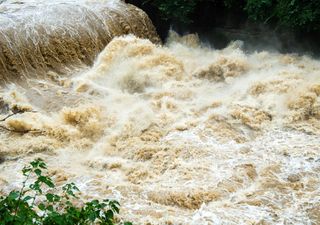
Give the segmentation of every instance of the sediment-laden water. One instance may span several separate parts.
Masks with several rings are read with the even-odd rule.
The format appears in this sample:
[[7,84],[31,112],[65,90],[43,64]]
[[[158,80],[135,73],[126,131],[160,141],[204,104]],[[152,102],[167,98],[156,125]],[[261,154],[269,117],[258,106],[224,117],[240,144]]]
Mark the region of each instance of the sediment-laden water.
[[117,198],[121,204],[121,217],[139,224],[320,224],[320,62],[307,56],[289,55],[267,52],[246,53],[241,49],[242,43],[238,41],[221,50],[212,49],[201,44],[196,35],[178,36],[173,32],[165,46],[157,45],[146,39],[141,39],[131,35],[114,38],[99,55],[91,67],[83,63],[67,76],[55,70],[47,73],[55,75],[53,80],[50,76],[28,79],[28,87],[9,81],[1,90],[1,116],[5,117],[10,111],[23,112],[7,119],[1,125],[15,132],[0,130],[0,153],[3,159],[0,165],[0,193],[7,193],[21,184],[22,178],[19,172],[23,165],[37,157],[41,157],[48,163],[50,174],[58,184],[74,181],[81,190],[83,198]]
[[8,0],[0,4],[0,78],[2,84],[11,81],[18,81],[24,78],[48,76],[48,72],[56,72],[60,74],[66,74],[83,64],[88,65],[92,63],[99,52],[111,41],[113,37],[126,34],[133,34],[138,37],[143,38],[147,38],[156,43],[160,41],[150,20],[146,14],[141,10],[133,6],[117,0],[103,0],[93,1],[81,0],[53,1],[43,0],[39,1],[31,0],[18,1]]

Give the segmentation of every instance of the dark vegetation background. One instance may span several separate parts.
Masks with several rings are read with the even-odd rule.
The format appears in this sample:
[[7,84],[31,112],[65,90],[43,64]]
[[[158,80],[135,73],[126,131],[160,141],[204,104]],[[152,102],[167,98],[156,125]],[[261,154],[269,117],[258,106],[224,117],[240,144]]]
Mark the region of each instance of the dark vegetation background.
[[245,49],[250,50],[276,50],[285,53],[295,52],[308,53],[316,56],[320,56],[320,0],[126,0],[126,2],[136,5],[146,11],[155,25],[162,40],[166,39],[170,27],[181,34],[197,32],[202,40],[211,44],[216,48],[223,48],[232,40],[245,40]]

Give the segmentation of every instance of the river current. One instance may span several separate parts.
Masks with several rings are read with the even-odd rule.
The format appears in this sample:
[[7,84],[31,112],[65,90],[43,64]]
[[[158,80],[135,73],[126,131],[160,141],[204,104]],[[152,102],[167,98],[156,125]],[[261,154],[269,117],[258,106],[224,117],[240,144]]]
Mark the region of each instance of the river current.
[[[18,61],[14,52],[0,55],[0,71],[4,81],[0,91],[0,120],[13,112],[20,112],[2,122],[0,133],[0,193],[4,194],[20,186],[23,178],[19,171],[32,159],[40,157],[48,163],[49,173],[59,186],[67,182],[75,182],[82,192],[82,199],[102,198],[115,198],[121,202],[121,217],[140,224],[320,224],[320,61],[305,55],[286,54],[264,51],[248,53],[242,49],[243,43],[239,41],[231,42],[225,49],[217,50],[201,43],[196,34],[180,36],[172,31],[166,43],[161,45],[152,25],[146,25],[147,32],[141,31],[141,21],[146,20],[145,13],[130,27],[137,27],[136,33],[125,31],[101,42],[97,35],[89,45],[96,48],[84,48],[74,44],[75,56],[68,52],[69,48],[52,50],[50,54],[37,54],[33,57],[26,57],[31,50],[13,41],[7,43],[1,38],[11,36],[1,27],[0,32],[0,42],[18,45],[16,52],[23,51]],[[81,43],[82,35],[69,33],[70,40],[59,43],[64,46],[75,41]],[[35,44],[52,49],[52,42],[48,42]],[[1,18],[16,13],[11,11],[7,14],[0,13]],[[123,2],[119,10],[129,10]],[[96,35],[105,28],[95,28]],[[46,61],[44,55],[56,59]],[[26,62],[25,67],[21,64],[9,62]],[[90,29],[81,23],[81,29]],[[40,55],[44,58],[31,61]],[[40,29],[38,23],[33,29]],[[6,6],[2,2],[0,10]],[[80,54],[88,56],[81,59]],[[20,40],[27,40],[24,35]],[[32,42],[39,39],[40,34]]]

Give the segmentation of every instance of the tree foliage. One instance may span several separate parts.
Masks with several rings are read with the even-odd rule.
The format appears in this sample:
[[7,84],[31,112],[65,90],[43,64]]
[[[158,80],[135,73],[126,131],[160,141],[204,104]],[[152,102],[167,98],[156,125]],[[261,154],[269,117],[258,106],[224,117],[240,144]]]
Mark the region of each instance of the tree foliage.
[[175,20],[179,21],[183,23],[190,23],[191,21],[190,17],[195,8],[195,7],[199,1],[200,0],[146,0],[145,3],[150,3],[158,8],[160,12],[163,19],[168,20]]
[[[19,191],[13,190],[6,196],[0,196],[0,225],[32,225],[36,224],[49,225],[84,225],[91,224],[116,225],[116,220],[115,216],[119,213],[119,203],[114,200],[106,199],[102,201],[94,200],[82,203],[80,207],[74,204],[75,200],[79,200],[77,196],[79,190],[74,183],[70,183],[63,186],[60,194],[55,194],[57,191],[55,185],[50,177],[46,175],[47,166],[43,160],[38,159],[31,162],[30,165],[23,168],[22,173],[25,178]],[[129,222],[124,222],[123,225],[133,225]]]
[[279,1],[271,0],[247,0],[246,5],[244,9],[247,11],[249,18],[250,18],[256,21],[262,21],[266,23],[273,23],[279,26],[290,28],[297,30],[307,30],[305,31],[320,30],[320,0],[277,0]]
[[146,0],[143,2],[153,4],[158,8],[163,18],[167,20],[176,21],[186,23],[192,23],[192,15],[200,2],[204,2],[208,4],[215,3],[216,7],[220,7],[223,10],[232,14],[232,10],[241,8],[244,17],[245,16],[249,19],[255,21],[273,25],[279,27],[289,28],[295,30],[315,31],[320,30],[320,0],[225,0],[221,1],[217,0]]

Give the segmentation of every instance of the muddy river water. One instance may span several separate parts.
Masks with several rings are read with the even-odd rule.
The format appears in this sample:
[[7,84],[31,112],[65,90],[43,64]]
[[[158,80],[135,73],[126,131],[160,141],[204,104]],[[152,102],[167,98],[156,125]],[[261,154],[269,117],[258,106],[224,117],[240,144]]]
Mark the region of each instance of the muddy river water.
[[[117,16],[121,17],[121,10],[140,12],[141,16],[131,23],[133,31],[118,31],[125,36],[108,38],[100,32],[105,28],[75,24],[67,24],[65,29],[81,30],[86,34],[67,32],[68,39],[59,39],[59,50],[53,48],[57,35],[42,43],[39,31],[51,18],[36,27],[27,39],[24,32],[17,42],[3,40],[15,36],[4,28],[0,28],[0,42],[18,46],[1,45],[0,68],[3,84],[0,90],[0,119],[15,110],[21,112],[0,123],[12,133],[5,129],[0,129],[0,154],[3,158],[0,168],[0,193],[4,194],[20,186],[23,178],[20,171],[25,164],[38,157],[43,158],[48,165],[50,174],[58,185],[73,181],[82,190],[82,199],[101,198],[115,198],[121,202],[121,217],[139,224],[320,224],[320,61],[304,55],[288,55],[265,51],[248,53],[242,50],[242,41],[231,42],[226,49],[216,50],[201,43],[195,34],[180,36],[172,31],[166,44],[161,46],[152,26],[145,23],[145,31],[139,31],[146,19],[143,13],[118,2]],[[16,23],[15,17],[20,18],[9,3],[1,3],[0,17],[9,17]],[[39,52],[34,57],[30,56],[32,50],[29,43],[39,46]],[[61,34],[55,28],[49,34]],[[41,46],[46,46],[47,52],[40,50]],[[85,19],[89,23],[97,23],[89,19]],[[70,45],[74,41],[81,44]]]

